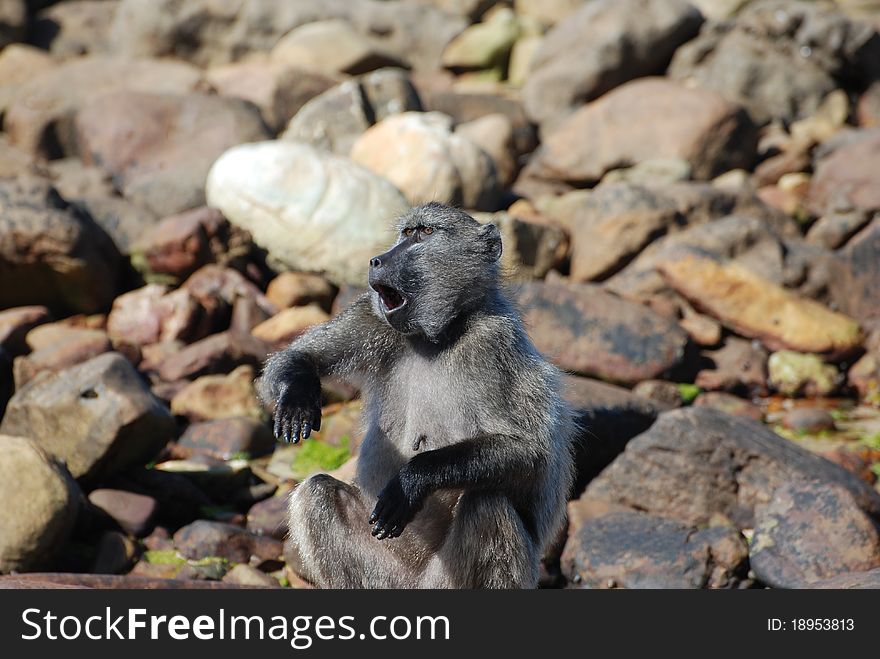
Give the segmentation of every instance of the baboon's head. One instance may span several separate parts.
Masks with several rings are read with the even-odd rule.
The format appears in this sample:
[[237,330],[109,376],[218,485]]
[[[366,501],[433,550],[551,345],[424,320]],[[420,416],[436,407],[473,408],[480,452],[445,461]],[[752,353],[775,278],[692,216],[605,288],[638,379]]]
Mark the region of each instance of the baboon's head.
[[412,208],[398,222],[398,239],[390,250],[370,260],[369,283],[374,292],[373,301],[374,310],[396,330],[407,335],[421,335],[432,341],[437,341],[451,322],[463,314],[481,306],[488,292],[498,284],[498,261],[502,250],[500,233],[494,224],[481,224],[462,211],[437,203],[432,203]]

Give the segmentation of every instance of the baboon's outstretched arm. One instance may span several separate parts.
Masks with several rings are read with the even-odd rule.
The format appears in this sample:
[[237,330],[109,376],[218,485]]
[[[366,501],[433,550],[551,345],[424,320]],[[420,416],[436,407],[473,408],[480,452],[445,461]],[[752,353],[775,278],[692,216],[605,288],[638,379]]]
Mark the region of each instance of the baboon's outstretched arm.
[[442,489],[458,489],[512,492],[531,481],[542,467],[545,458],[536,449],[535,444],[522,438],[505,435],[489,435],[463,441],[443,448],[427,451],[412,458],[391,480],[381,492],[370,520],[375,525],[372,533],[379,539],[398,536],[420,508],[426,497],[434,491]]
[[258,392],[264,405],[275,405],[275,434],[277,438],[296,443],[301,438],[307,438],[313,429],[319,431],[321,421],[320,400],[321,388],[320,377],[331,374],[346,378],[379,366],[385,358],[395,338],[393,332],[372,312],[369,294],[364,294],[342,313],[328,322],[310,329],[288,347],[272,355],[267,362],[258,386]]

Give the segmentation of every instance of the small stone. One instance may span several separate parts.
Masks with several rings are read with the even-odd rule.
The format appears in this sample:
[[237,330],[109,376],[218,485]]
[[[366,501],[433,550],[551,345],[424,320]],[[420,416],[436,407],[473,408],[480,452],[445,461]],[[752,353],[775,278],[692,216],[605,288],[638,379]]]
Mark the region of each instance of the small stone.
[[201,207],[166,217],[148,231],[140,241],[137,250],[146,261],[152,273],[165,274],[182,280],[213,260],[211,241],[217,238],[226,222],[217,210]]
[[198,421],[242,416],[259,419],[263,416],[262,407],[257,400],[254,385],[255,374],[252,366],[245,365],[237,368],[227,375],[209,375],[198,378],[175,394],[171,402],[171,410],[173,414],[186,417],[191,421]]
[[827,410],[819,408],[798,407],[784,414],[782,421],[784,427],[797,433],[817,434],[826,431],[833,431],[835,428],[834,418]]
[[158,502],[152,497],[123,490],[109,489],[96,489],[89,493],[88,498],[91,503],[105,512],[128,534],[137,537],[146,535],[152,530],[154,519],[158,509]]
[[304,332],[309,328],[330,320],[330,315],[315,303],[302,307],[292,307],[284,310],[253,328],[252,335],[272,345],[285,345]]
[[274,560],[282,555],[282,543],[274,538],[256,535],[238,526],[216,522],[198,520],[174,533],[175,548],[185,557],[196,560],[212,557],[224,558],[235,563],[248,563],[252,556],[262,560]]
[[313,303],[317,304],[326,311],[330,310],[337,289],[324,278],[313,274],[297,272],[282,272],[269,283],[266,292],[266,296],[279,310],[294,307],[306,306]]
[[514,43],[520,34],[520,26],[515,14],[510,8],[502,8],[493,12],[487,20],[468,27],[448,44],[443,52],[441,63],[444,67],[456,69],[488,69],[504,66]]
[[265,359],[268,352],[267,343],[253,336],[234,332],[221,332],[191,344],[176,354],[170,355],[159,364],[158,373],[163,380],[170,382],[182,379],[196,378],[200,376],[228,372],[242,365],[260,365]]
[[768,362],[769,383],[778,392],[788,396],[795,396],[802,395],[810,397],[820,397],[829,395],[838,387],[841,378],[836,366],[824,363],[819,355],[782,350],[770,355]]
[[238,455],[246,455],[248,459],[259,457],[270,453],[274,450],[275,440],[273,434],[266,424],[249,417],[234,417],[190,424],[178,440],[178,446],[190,455],[198,454],[211,456],[223,460],[228,460]]
[[282,541],[286,538],[288,531],[288,496],[274,496],[254,504],[247,513],[247,529],[255,534],[270,536]]
[[768,352],[756,342],[729,336],[721,348],[702,353],[713,362],[714,368],[701,370],[697,373],[695,384],[702,389],[709,391],[723,391],[754,396],[767,395],[767,366]]
[[222,582],[236,584],[242,586],[266,588],[281,588],[279,581],[254,567],[244,564],[237,564],[223,576]]
[[763,421],[763,414],[760,408],[756,405],[750,402],[732,394],[720,391],[702,393],[694,400],[693,405],[697,407],[709,407],[723,412],[732,416],[744,417],[758,421]]
[[655,403],[662,409],[666,410],[680,407],[684,404],[679,386],[675,383],[661,380],[645,380],[635,385],[632,391],[635,395],[641,396]]

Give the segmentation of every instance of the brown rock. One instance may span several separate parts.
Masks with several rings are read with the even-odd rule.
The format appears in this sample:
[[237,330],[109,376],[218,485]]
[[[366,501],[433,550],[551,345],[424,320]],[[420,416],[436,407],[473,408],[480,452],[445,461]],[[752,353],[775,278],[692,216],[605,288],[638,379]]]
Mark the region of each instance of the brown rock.
[[252,566],[243,564],[237,564],[226,573],[222,579],[223,583],[229,583],[248,587],[271,588],[281,588],[280,584],[278,580]]
[[866,128],[875,128],[880,127],[880,81],[873,83],[861,96],[856,107],[856,117],[860,126]]
[[274,538],[256,535],[240,527],[224,523],[199,520],[178,530],[174,535],[175,546],[182,555],[191,559],[201,559],[209,557],[221,557],[237,563],[248,563],[252,555],[261,560],[276,560],[282,555],[282,543]]
[[14,436],[0,435],[0,448],[2,455],[0,462],[0,493],[8,512],[0,517],[0,573],[50,567],[51,563],[65,543],[74,525],[79,509],[81,493],[69,473],[32,440]]
[[819,161],[809,189],[809,208],[814,214],[821,215],[838,207],[854,207],[868,211],[880,210],[880,138],[880,130],[862,130],[860,138],[835,150],[827,157]]
[[206,72],[206,80],[222,96],[246,100],[256,105],[273,134],[278,134],[305,103],[338,83],[335,78],[317,72],[305,70],[296,64],[292,64],[255,59],[212,67]]
[[294,307],[283,310],[271,318],[253,328],[252,335],[272,345],[279,345],[288,343],[311,327],[325,322],[330,319],[330,315],[315,303],[302,307]]
[[111,26],[119,3],[102,0],[75,0],[49,6],[38,13],[31,27],[31,41],[55,55],[59,57],[67,57],[91,53],[107,52],[109,47],[108,40]]
[[16,101],[20,86],[57,65],[57,61],[42,49],[20,43],[14,43],[3,47],[0,53],[0,110],[5,112],[10,105]]
[[274,496],[254,504],[249,510],[247,516],[247,526],[248,530],[259,535],[266,535],[283,541],[286,537],[288,532],[288,515],[287,510],[288,496]]
[[237,368],[227,375],[214,375],[202,376],[180,390],[171,400],[171,410],[173,414],[186,417],[192,421],[198,421],[242,416],[260,419],[263,413],[257,400],[254,388],[255,373],[253,367],[245,365]]
[[683,254],[679,260],[662,263],[660,272],[674,288],[703,311],[718,319],[728,327],[745,336],[759,339],[771,349],[788,348],[803,352],[830,353],[843,354],[851,352],[860,344],[862,338],[859,326],[854,320],[775,285],[736,263],[724,263],[694,254]]
[[196,94],[176,95],[127,91],[104,94],[84,104],[78,111],[74,122],[79,153],[87,164],[98,164],[112,175],[126,198],[141,204],[161,217],[205,204],[205,181],[211,165],[227,149],[237,144],[265,139],[268,135],[257,111],[248,103],[235,99]]
[[65,154],[74,155],[72,138],[58,122],[67,122],[85,102],[93,102],[104,92],[123,89],[161,94],[185,93],[197,88],[202,76],[199,70],[185,63],[169,60],[124,59],[99,56],[74,58],[35,76],[20,87],[4,119],[4,127],[14,143],[30,153],[53,156],[53,144],[60,144]]
[[229,231],[221,212],[212,209],[201,207],[166,217],[145,233],[138,246],[138,252],[142,254],[148,265],[151,272],[168,275],[180,279],[185,279],[201,267],[213,261],[212,241],[220,239],[220,234]]
[[282,272],[269,283],[266,292],[266,298],[280,310],[288,308],[308,305],[313,303],[317,304],[324,310],[329,311],[336,293],[336,288],[324,278],[318,275],[296,272]]
[[223,308],[232,308],[239,297],[252,298],[270,317],[279,311],[266,297],[257,286],[247,279],[240,273],[232,268],[211,264],[201,268],[186,280],[181,287],[192,293],[209,314],[215,317],[220,316]]
[[558,179],[578,184],[596,182],[611,169],[633,165],[646,160],[664,158],[681,158],[691,164],[693,178],[704,180],[738,167],[748,168],[754,158],[757,141],[755,128],[740,107],[727,101],[713,92],[688,88],[662,78],[642,78],[625,84],[578,110],[546,135],[541,150],[529,165],[532,171],[543,178]]
[[517,160],[518,156],[514,139],[514,127],[512,122],[506,115],[499,113],[493,113],[456,126],[455,131],[476,145],[490,156],[494,165],[499,185],[502,189],[507,188],[513,183],[519,170],[519,166]]
[[763,421],[763,414],[759,406],[732,394],[718,391],[701,393],[694,401],[693,405],[697,407],[706,407],[718,410],[732,416],[742,417],[759,421]]
[[191,344],[179,352],[166,358],[158,367],[158,374],[164,381],[171,382],[182,379],[194,378],[204,375],[228,372],[241,365],[257,366],[265,360],[268,350],[266,343],[253,336],[232,332],[221,332]]
[[146,535],[152,530],[155,516],[158,509],[158,502],[152,497],[123,490],[111,489],[96,489],[89,493],[88,498],[92,504],[106,513],[127,533],[136,537],[141,537]]
[[0,311],[0,348],[4,349],[8,355],[13,357],[28,352],[30,349],[25,340],[26,335],[34,328],[49,321],[51,317],[47,307],[37,305],[16,308]]
[[618,298],[597,286],[533,282],[521,284],[516,298],[523,311],[524,320],[539,351],[564,369],[612,381],[630,384],[657,376],[673,368],[683,357],[687,335],[673,322],[640,305]]
[[54,311],[93,313],[106,308],[115,294],[121,257],[112,242],[88,215],[73,208],[44,180],[31,177],[19,177],[15,179],[0,179],[0,207],[4,208],[0,222],[0,274],[4,282],[0,290],[0,308],[42,303]]
[[742,528],[752,528],[755,522],[755,506],[770,501],[777,487],[795,481],[818,480],[841,486],[853,494],[861,508],[872,515],[880,511],[880,495],[853,474],[775,434],[757,421],[731,416],[705,407],[690,407],[663,413],[649,430],[629,442],[624,452],[588,485],[585,494],[588,498],[626,505],[631,508],[675,519],[687,524],[704,525],[716,514],[723,514]]
[[695,382],[702,390],[737,392],[753,396],[767,395],[767,364],[768,352],[757,343],[729,336],[721,348],[713,351],[706,351],[702,353],[714,363],[714,368],[701,370],[697,374]]
[[856,235],[838,255],[838,260],[833,269],[834,276],[830,277],[830,285],[832,298],[843,312],[852,315],[870,329],[880,329],[880,288],[877,284],[880,279],[880,219],[874,219],[867,227]]
[[183,449],[186,455],[206,455],[223,460],[229,460],[237,454],[247,454],[249,460],[273,452],[275,441],[272,432],[266,424],[249,417],[234,417],[190,424],[178,440],[178,447]]
[[880,567],[880,532],[876,523],[863,511],[851,492],[837,485],[818,481],[794,482],[778,488],[769,503],[757,507],[755,532],[750,549],[750,563],[757,576],[765,583],[774,587],[788,588],[852,572],[865,571]]
[[[17,357],[14,363],[16,389],[20,388],[42,371],[56,372],[88,360],[112,349],[111,343],[105,331],[70,327],[54,323],[39,326],[29,333],[28,340],[34,350],[29,355]],[[44,331],[33,340],[29,338],[40,330]]]
[[798,407],[787,412],[782,419],[782,423],[784,427],[795,432],[815,434],[825,431],[830,431],[835,429],[834,417],[826,410],[820,408]]
[[49,453],[64,461],[74,477],[95,480],[152,458],[174,434],[173,420],[165,407],[151,394],[129,362],[119,354],[111,352],[64,370],[34,379],[15,393],[9,403],[0,428],[5,433],[30,435]]
[[523,91],[524,104],[532,120],[541,124],[553,124],[586,102],[591,101],[629,80],[645,76],[662,74],[677,47],[695,36],[703,20],[699,12],[690,4],[678,1],[657,3],[641,0],[600,0],[583,4],[547,33],[532,61]]
[[562,572],[575,586],[590,588],[731,588],[743,581],[748,570],[748,549],[744,539],[733,527],[699,529],[657,516],[636,512],[615,512],[584,523],[567,543],[561,561]]
[[212,328],[211,320],[196,298],[186,289],[171,291],[165,285],[149,284],[116,298],[108,318],[107,331],[114,345],[132,345],[141,347],[156,343],[170,343],[176,341],[190,341],[202,338],[208,334]]
[[647,399],[656,405],[659,409],[666,410],[681,407],[684,403],[679,387],[676,383],[662,380],[645,380],[633,386],[632,393]]

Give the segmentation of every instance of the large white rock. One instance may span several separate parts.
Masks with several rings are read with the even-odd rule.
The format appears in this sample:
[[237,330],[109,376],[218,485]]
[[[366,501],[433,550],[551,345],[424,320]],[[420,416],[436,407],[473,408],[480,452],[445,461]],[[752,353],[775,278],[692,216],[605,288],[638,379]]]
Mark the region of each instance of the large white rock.
[[31,440],[16,436],[0,435],[0,496],[3,502],[4,512],[0,517],[0,573],[37,569],[49,567],[56,551],[64,544],[74,524],[81,499],[79,489],[69,473],[51,458]]
[[495,167],[490,156],[470,140],[462,135],[453,133],[453,118],[439,112],[406,112],[387,117],[367,130],[353,145],[350,154],[352,160],[385,177],[397,186],[413,204],[436,201],[478,210],[495,210],[499,192]]
[[393,242],[392,222],[407,208],[406,200],[391,183],[346,158],[297,142],[270,141],[236,146],[223,154],[213,165],[207,180],[207,204],[218,209],[234,224],[249,231],[257,244],[264,248],[278,265],[299,271],[322,272],[335,283],[365,284],[369,259]]

